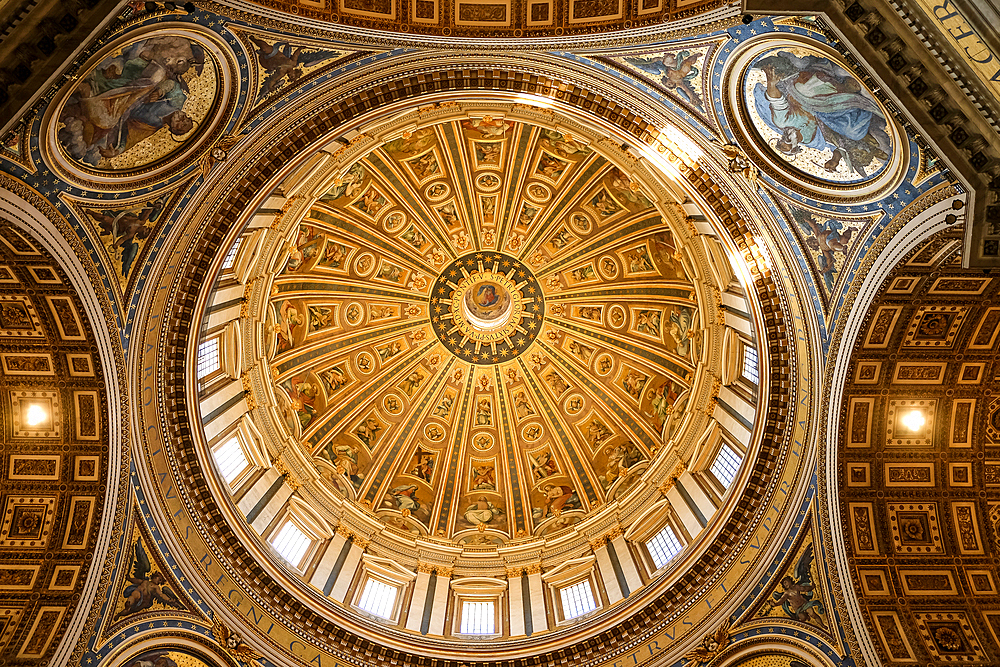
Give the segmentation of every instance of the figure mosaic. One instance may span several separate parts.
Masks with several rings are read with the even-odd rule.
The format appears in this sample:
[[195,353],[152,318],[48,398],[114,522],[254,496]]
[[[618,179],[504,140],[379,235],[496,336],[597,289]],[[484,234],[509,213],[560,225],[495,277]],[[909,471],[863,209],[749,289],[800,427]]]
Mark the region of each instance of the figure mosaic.
[[345,475],[357,491],[364,482],[364,477],[360,469],[358,452],[356,448],[347,444],[339,444],[335,445],[331,443],[328,446],[327,454],[336,467],[339,473]]
[[100,236],[114,263],[118,267],[119,279],[123,282],[127,280],[133,264],[148,237],[152,234],[166,203],[167,196],[135,207],[114,209],[84,209],[98,226]]
[[594,208],[602,218],[609,218],[623,209],[614,199],[607,190],[602,188],[590,201],[590,206]]
[[300,424],[303,429],[309,426],[317,415],[317,410],[315,402],[319,394],[319,387],[314,383],[295,377],[285,382],[284,386],[288,393],[292,403],[292,409],[297,414]]
[[573,238],[569,231],[564,227],[558,230],[551,238],[548,242],[552,249],[557,252],[564,248],[572,242]]
[[304,318],[291,301],[285,300],[276,308],[277,316],[274,331],[276,335],[276,354],[280,354],[294,347],[297,331],[304,323]]
[[504,515],[504,509],[495,504],[485,496],[480,496],[467,506],[463,513],[463,517],[470,526],[489,525],[497,518]]
[[609,447],[605,453],[607,457],[604,473],[599,475],[599,480],[605,491],[626,474],[628,469],[646,458],[640,449],[632,441],[626,441],[613,447]]
[[386,494],[383,501],[384,506],[399,510],[405,515],[409,514],[422,521],[426,521],[430,515],[430,510],[427,504],[418,497],[419,486],[415,484],[403,484],[390,489]]
[[767,606],[763,611],[765,615],[769,609],[780,606],[787,616],[792,619],[825,627],[822,616],[825,612],[822,602],[814,597],[816,586],[812,580],[811,567],[814,559],[813,544],[808,544],[795,565],[794,577],[786,574],[782,579],[779,584],[781,590],[772,593],[772,599],[767,601]]
[[400,384],[399,387],[406,393],[409,398],[412,398],[415,391],[421,385],[425,378],[425,376],[418,367],[412,371]]
[[569,162],[558,158],[545,152],[540,155],[535,172],[553,180],[558,180],[569,166]]
[[595,447],[599,445],[613,435],[612,431],[599,419],[593,418],[587,425],[586,429],[587,437],[591,445]]
[[525,391],[522,389],[516,392],[513,399],[516,417],[520,420],[528,416],[536,414],[535,410],[530,403]]
[[496,490],[495,467],[492,465],[480,465],[473,467],[472,474],[472,490]]
[[297,231],[295,239],[289,249],[289,255],[284,270],[287,274],[298,271],[305,264],[319,253],[320,249],[324,245],[325,236],[315,228],[309,225],[301,225]]
[[[880,170],[888,161],[893,150],[884,113],[871,94],[851,72],[829,58],[797,49],[768,51],[753,62],[752,69],[762,73],[765,79],[753,85],[748,102],[753,105],[761,122],[770,132],[758,127],[769,143],[782,158],[807,171],[807,162],[819,168],[818,175],[828,180],[845,181],[866,179]],[[804,149],[818,150],[811,158]],[[801,155],[806,162],[798,161]]]
[[492,402],[486,397],[478,399],[476,406],[475,424],[481,426],[487,426],[492,425]]
[[646,246],[641,246],[629,251],[626,255],[630,273],[635,273],[655,271],[655,267],[653,265]]
[[569,384],[555,371],[550,371],[544,378],[546,382],[556,396],[559,396],[569,388]]
[[647,393],[652,411],[653,421],[657,428],[662,428],[678,396],[674,383],[670,380],[666,380],[656,388],[651,390]]
[[502,144],[499,142],[473,142],[475,152],[476,160],[479,165],[499,165],[502,151]]
[[434,410],[434,414],[439,417],[446,418],[450,417],[451,410],[454,403],[454,396],[450,394],[445,394]]
[[343,244],[328,240],[324,248],[323,255],[319,262],[320,265],[328,268],[337,269],[343,268],[348,255],[348,248]]
[[279,89],[287,83],[296,83],[304,74],[303,68],[316,64],[322,61],[340,57],[342,52],[323,50],[308,50],[303,46],[293,46],[287,41],[268,42],[250,34],[248,38],[256,47],[255,53],[258,63],[267,74],[263,82],[260,98]]
[[506,121],[502,119],[496,119],[487,117],[472,119],[462,121],[462,126],[466,131],[478,132],[483,138],[502,138],[507,131],[513,128],[514,124],[512,121]]
[[123,591],[122,595],[126,600],[124,608],[116,614],[115,620],[137,614],[152,608],[155,604],[182,610],[186,607],[173,591],[166,585],[167,581],[163,574],[158,571],[151,572],[152,564],[144,549],[143,541],[140,537],[135,543],[133,550],[132,566],[132,573],[126,578],[130,583]]
[[594,349],[581,343],[576,340],[569,340],[569,352],[586,364],[587,364],[594,352]]
[[429,483],[432,477],[435,463],[435,457],[433,453],[422,449],[418,447],[412,459],[408,470],[409,474],[413,475]]
[[387,199],[383,195],[373,188],[369,188],[365,193],[353,206],[365,214],[372,217],[377,217],[378,213],[387,205]]
[[436,156],[433,149],[413,159],[407,160],[407,163],[418,180],[422,181],[435,175],[440,173],[440,167]]
[[347,385],[350,379],[343,367],[338,365],[330,368],[319,373],[319,377],[327,391],[327,394],[331,396],[340,389]]
[[364,167],[361,163],[354,163],[343,176],[334,181],[334,185],[325,194],[320,197],[320,201],[334,201],[341,198],[352,199],[360,192],[365,180],[366,174]]
[[648,381],[649,377],[641,372],[632,370],[622,379],[622,387],[629,395],[638,400],[641,396],[643,386]]
[[832,292],[839,271],[849,252],[851,238],[857,231],[856,227],[847,226],[840,219],[823,216],[797,207],[787,206],[788,210],[804,236],[804,242],[815,261],[817,270],[820,275],[827,290]]
[[[205,118],[215,99],[214,65],[201,44],[183,37],[170,35],[139,40],[125,46],[103,60],[77,84],[60,112],[58,139],[66,153],[75,160],[94,167],[115,169],[114,159],[124,155],[140,144],[147,144],[125,168],[135,168],[160,159],[185,143],[195,126]],[[191,95],[191,85],[204,74],[210,89],[197,96]],[[168,140],[155,141],[158,136],[170,136]],[[204,71],[208,61],[211,73]]]
[[544,450],[536,456],[528,455],[528,460],[531,466],[533,476],[536,482],[556,474],[559,472],[556,462],[549,451]]
[[658,310],[649,310],[644,309],[636,311],[636,322],[635,327],[638,332],[658,338],[660,335],[660,329],[662,313]]
[[700,339],[699,332],[695,331],[695,313],[691,308],[684,306],[680,307],[674,307],[669,316],[668,334],[675,344],[675,350],[677,354],[688,359],[693,362],[697,355],[697,344]]
[[532,507],[532,515],[535,520],[543,520],[550,517],[559,517],[562,512],[582,509],[582,502],[573,488],[567,485],[546,484],[542,489],[542,507]]
[[574,157],[574,159],[590,154],[593,151],[583,143],[568,135],[552,130],[546,128],[542,128],[540,134],[541,139],[540,144],[547,149],[551,150],[561,157],[566,158]]
[[675,52],[667,52],[660,56],[644,57],[640,56],[624,57],[625,61],[648,73],[660,76],[660,82],[666,89],[679,93],[689,102],[704,112],[704,102],[693,87],[700,75],[700,70],[696,65],[704,54],[685,50]]
[[375,445],[383,426],[373,416],[369,416],[358,425],[355,430],[355,435],[370,449]]

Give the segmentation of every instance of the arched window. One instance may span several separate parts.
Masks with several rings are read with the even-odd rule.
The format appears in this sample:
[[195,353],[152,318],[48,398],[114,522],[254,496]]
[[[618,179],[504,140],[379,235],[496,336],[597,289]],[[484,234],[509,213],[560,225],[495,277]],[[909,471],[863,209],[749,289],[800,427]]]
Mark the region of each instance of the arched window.
[[671,526],[667,524],[655,535],[645,543],[650,556],[654,565],[657,569],[661,568],[674,558],[683,549],[683,545],[677,537]]

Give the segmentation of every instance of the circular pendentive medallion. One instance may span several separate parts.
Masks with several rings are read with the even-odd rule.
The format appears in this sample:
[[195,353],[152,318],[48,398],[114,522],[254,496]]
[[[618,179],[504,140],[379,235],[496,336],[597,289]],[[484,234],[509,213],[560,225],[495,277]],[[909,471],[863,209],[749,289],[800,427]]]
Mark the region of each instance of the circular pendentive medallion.
[[540,289],[534,276],[526,266],[514,257],[501,253],[486,253],[478,252],[458,259],[443,270],[432,290],[432,325],[436,334],[448,349],[459,358],[479,364],[493,364],[516,357],[530,345],[540,329],[544,304]]
[[72,87],[67,87],[46,114],[48,130],[43,150],[47,161],[65,177],[99,188],[119,187],[125,182],[136,184],[167,178],[191,163],[183,159],[202,149],[224,122],[237,88],[231,74],[235,67],[231,51],[211,33],[187,24],[166,24],[138,38],[120,38],[102,50]]
[[736,123],[762,160],[755,163],[780,183],[798,192],[809,190],[811,197],[875,199],[897,185],[908,163],[908,144],[889,111],[867,84],[863,73],[854,71],[829,47],[814,40],[789,36],[781,39],[770,38],[750,41],[730,64],[730,99],[736,110]]

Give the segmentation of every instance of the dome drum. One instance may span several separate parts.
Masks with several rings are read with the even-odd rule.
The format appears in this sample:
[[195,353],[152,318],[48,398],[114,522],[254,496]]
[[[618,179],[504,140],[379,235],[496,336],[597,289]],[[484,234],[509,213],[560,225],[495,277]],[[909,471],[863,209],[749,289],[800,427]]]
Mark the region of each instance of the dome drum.
[[[554,564],[597,556],[584,580],[600,610],[573,620],[601,627],[610,608],[653,581],[662,589],[664,571],[628,527],[639,517],[679,541],[703,546],[738,474],[720,480],[710,469],[722,446],[744,458],[752,432],[731,417],[711,414],[720,394],[752,419],[758,386],[734,391],[717,380],[739,361],[722,355],[726,335],[752,343],[726,324],[718,294],[744,299],[722,246],[708,235],[695,236],[675,204],[655,204],[686,196],[668,191],[635,160],[624,168],[612,158],[616,145],[565,118],[555,131],[540,124],[537,109],[512,107],[496,115],[466,107],[450,118],[437,109],[422,123],[404,117],[369,133],[391,139],[311,162],[286,179],[266,207],[283,211],[235,257],[248,277],[241,350],[258,360],[244,376],[254,420],[276,465],[232,487],[242,517],[272,548],[285,523],[303,526],[302,505],[337,529],[322,554],[293,563],[293,569],[338,604],[388,632],[385,619],[368,612],[362,588],[387,586],[410,601],[389,615],[400,628],[449,641],[462,639],[460,628],[442,625],[443,606],[415,598],[433,577],[526,577],[529,598],[517,591],[494,599],[513,616],[493,641],[557,632],[566,622],[560,600],[542,593]],[[390,581],[360,565],[370,554],[417,574],[411,582]],[[420,625],[413,616],[430,604],[433,623]],[[337,555],[347,554],[350,572],[332,571]]]

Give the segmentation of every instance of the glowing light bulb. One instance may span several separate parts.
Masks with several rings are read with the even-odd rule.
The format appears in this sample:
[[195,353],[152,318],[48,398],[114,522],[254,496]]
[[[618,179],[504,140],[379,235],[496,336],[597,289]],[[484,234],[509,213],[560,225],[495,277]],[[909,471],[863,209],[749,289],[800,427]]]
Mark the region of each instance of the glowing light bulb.
[[911,431],[916,432],[922,429],[926,422],[925,418],[922,412],[918,410],[913,410],[903,416],[901,421],[905,427]]
[[37,426],[48,420],[48,413],[42,405],[36,404],[29,404],[26,414],[26,422],[28,426]]

